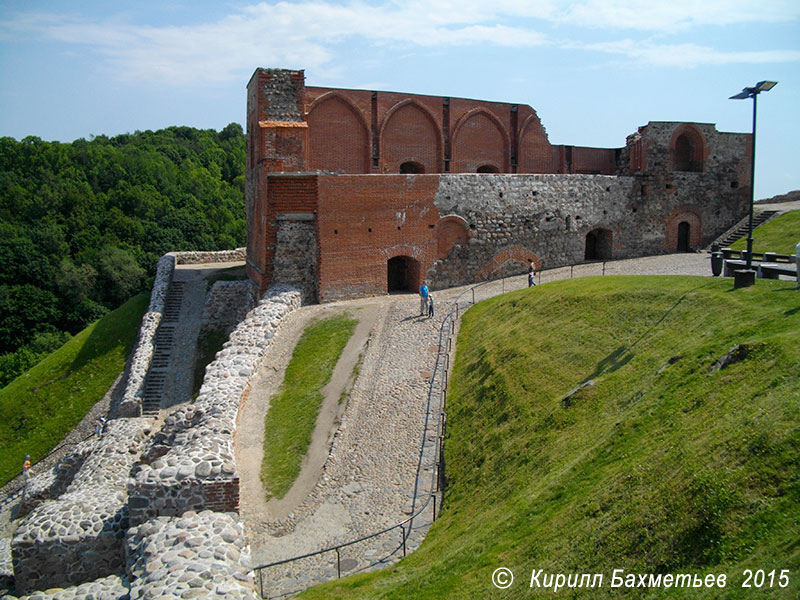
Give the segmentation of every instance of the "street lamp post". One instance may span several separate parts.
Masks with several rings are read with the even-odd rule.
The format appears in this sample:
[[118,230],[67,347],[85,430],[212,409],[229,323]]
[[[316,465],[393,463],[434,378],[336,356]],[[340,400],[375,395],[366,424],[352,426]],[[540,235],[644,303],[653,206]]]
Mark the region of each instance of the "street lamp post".
[[757,96],[759,93],[771,90],[777,83],[773,81],[761,81],[753,87],[746,87],[740,93],[730,97],[729,99],[753,99],[752,137],[751,160],[751,176],[750,197],[749,218],[747,246],[746,270],[750,272],[748,285],[752,284],[754,278],[752,272],[752,258],[753,226],[754,198],[755,166],[756,136],[756,120]]

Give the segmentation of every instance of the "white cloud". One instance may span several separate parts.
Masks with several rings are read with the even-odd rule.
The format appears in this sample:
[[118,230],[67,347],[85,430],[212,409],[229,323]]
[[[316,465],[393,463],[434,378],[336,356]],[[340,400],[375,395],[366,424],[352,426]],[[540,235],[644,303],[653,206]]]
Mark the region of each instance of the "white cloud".
[[759,64],[793,62],[800,61],[800,50],[742,51],[719,51],[709,47],[690,43],[682,44],[662,44],[644,43],[634,40],[627,39],[622,41],[584,45],[578,44],[571,45],[572,48],[624,55],[637,64],[677,67],[695,67],[703,65],[744,64]]
[[621,28],[663,32],[703,25],[726,25],[734,23],[793,21],[800,15],[800,3],[795,0],[768,0],[758,3],[747,0],[673,0],[669,2],[650,0],[496,0],[490,3],[483,0],[394,0],[378,4],[357,0],[337,3],[327,0],[308,0],[299,2],[260,3],[246,6],[217,21],[194,25],[157,27],[136,25],[118,20],[96,21],[62,15],[22,14],[0,23],[0,37],[25,36],[91,47],[107,58],[105,64],[119,78],[130,81],[169,84],[228,81],[245,79],[256,65],[330,70],[343,44],[359,38],[367,50],[370,44],[430,48],[487,44],[499,46],[527,48],[539,46],[568,47],[621,54],[640,62],[657,65],[686,65],[797,60],[797,51],[721,52],[692,44],[654,45],[626,40],[590,45],[573,42],[555,42],[543,32],[555,24],[615,30]]
[[565,3],[564,11],[555,20],[586,27],[630,29],[646,31],[671,31],[706,25],[721,26],[736,24],[771,23],[783,23],[797,20],[800,15],[800,4],[795,0],[764,0],[757,2],[749,0],[584,0]]

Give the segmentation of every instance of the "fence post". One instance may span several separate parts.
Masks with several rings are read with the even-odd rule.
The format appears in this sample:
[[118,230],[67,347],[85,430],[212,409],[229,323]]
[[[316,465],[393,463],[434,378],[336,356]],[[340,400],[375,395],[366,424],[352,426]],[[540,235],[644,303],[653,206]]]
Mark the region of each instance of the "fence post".
[[471,288],[472,294],[472,303],[474,306],[475,302],[475,287]]
[[432,521],[435,521],[436,519],[436,495],[434,492],[432,496],[433,498],[433,514]]
[[606,261],[603,261],[603,266],[602,273],[603,277],[605,275],[606,265]]
[[260,596],[263,600],[264,597],[263,582],[263,569],[259,569],[259,578]]
[[405,558],[407,554],[406,545],[406,539],[405,528],[402,524],[400,527],[401,528],[402,536],[403,551],[403,555]]
[[337,558],[337,578],[341,578],[340,561],[340,553],[338,548],[335,549],[335,550]]

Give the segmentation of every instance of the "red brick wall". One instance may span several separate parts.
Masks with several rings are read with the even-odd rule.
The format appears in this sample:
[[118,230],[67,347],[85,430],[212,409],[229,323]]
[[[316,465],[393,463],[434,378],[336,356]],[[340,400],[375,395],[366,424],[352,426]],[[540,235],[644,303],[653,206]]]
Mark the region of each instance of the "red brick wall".
[[507,131],[496,117],[484,109],[474,109],[459,120],[454,131],[452,146],[452,172],[476,172],[480,166],[490,166],[500,173],[509,172],[509,139]]
[[371,155],[370,149],[371,139],[368,125],[363,113],[345,97],[336,92],[329,92],[313,104],[308,115],[310,152],[309,165],[310,170],[325,170],[348,173],[370,173]]
[[425,109],[423,105],[412,100],[402,103],[386,115],[380,134],[381,143],[382,169],[383,173],[399,173],[402,163],[413,162],[423,165],[424,173],[437,173],[442,171],[442,151],[441,132],[433,113]]
[[537,116],[533,113],[529,115],[521,125],[519,141],[519,173],[555,173],[559,172],[554,149],[549,142],[546,133]]
[[589,148],[583,147],[573,147],[572,152],[572,172],[579,174],[598,174],[611,175],[615,174],[616,168],[616,151],[612,149]]
[[318,182],[318,231],[320,252],[318,269],[319,299],[323,302],[342,298],[385,293],[387,289],[387,264],[389,259],[398,256],[407,256],[419,262],[420,279],[436,259],[437,244],[435,232],[440,213],[432,203],[440,180],[436,175],[405,175],[383,176],[362,175],[355,176],[321,177]]

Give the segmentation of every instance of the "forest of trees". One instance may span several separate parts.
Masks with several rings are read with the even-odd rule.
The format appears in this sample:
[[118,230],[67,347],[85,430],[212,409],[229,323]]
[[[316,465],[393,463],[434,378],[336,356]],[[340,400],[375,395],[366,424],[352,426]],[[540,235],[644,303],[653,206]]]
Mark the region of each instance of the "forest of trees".
[[240,125],[233,122],[220,131],[178,127],[63,143],[28,137],[20,141],[7,137],[0,138],[0,353],[0,387],[89,324],[149,285],[159,257],[168,251],[233,249],[245,244],[244,172],[246,139]]

